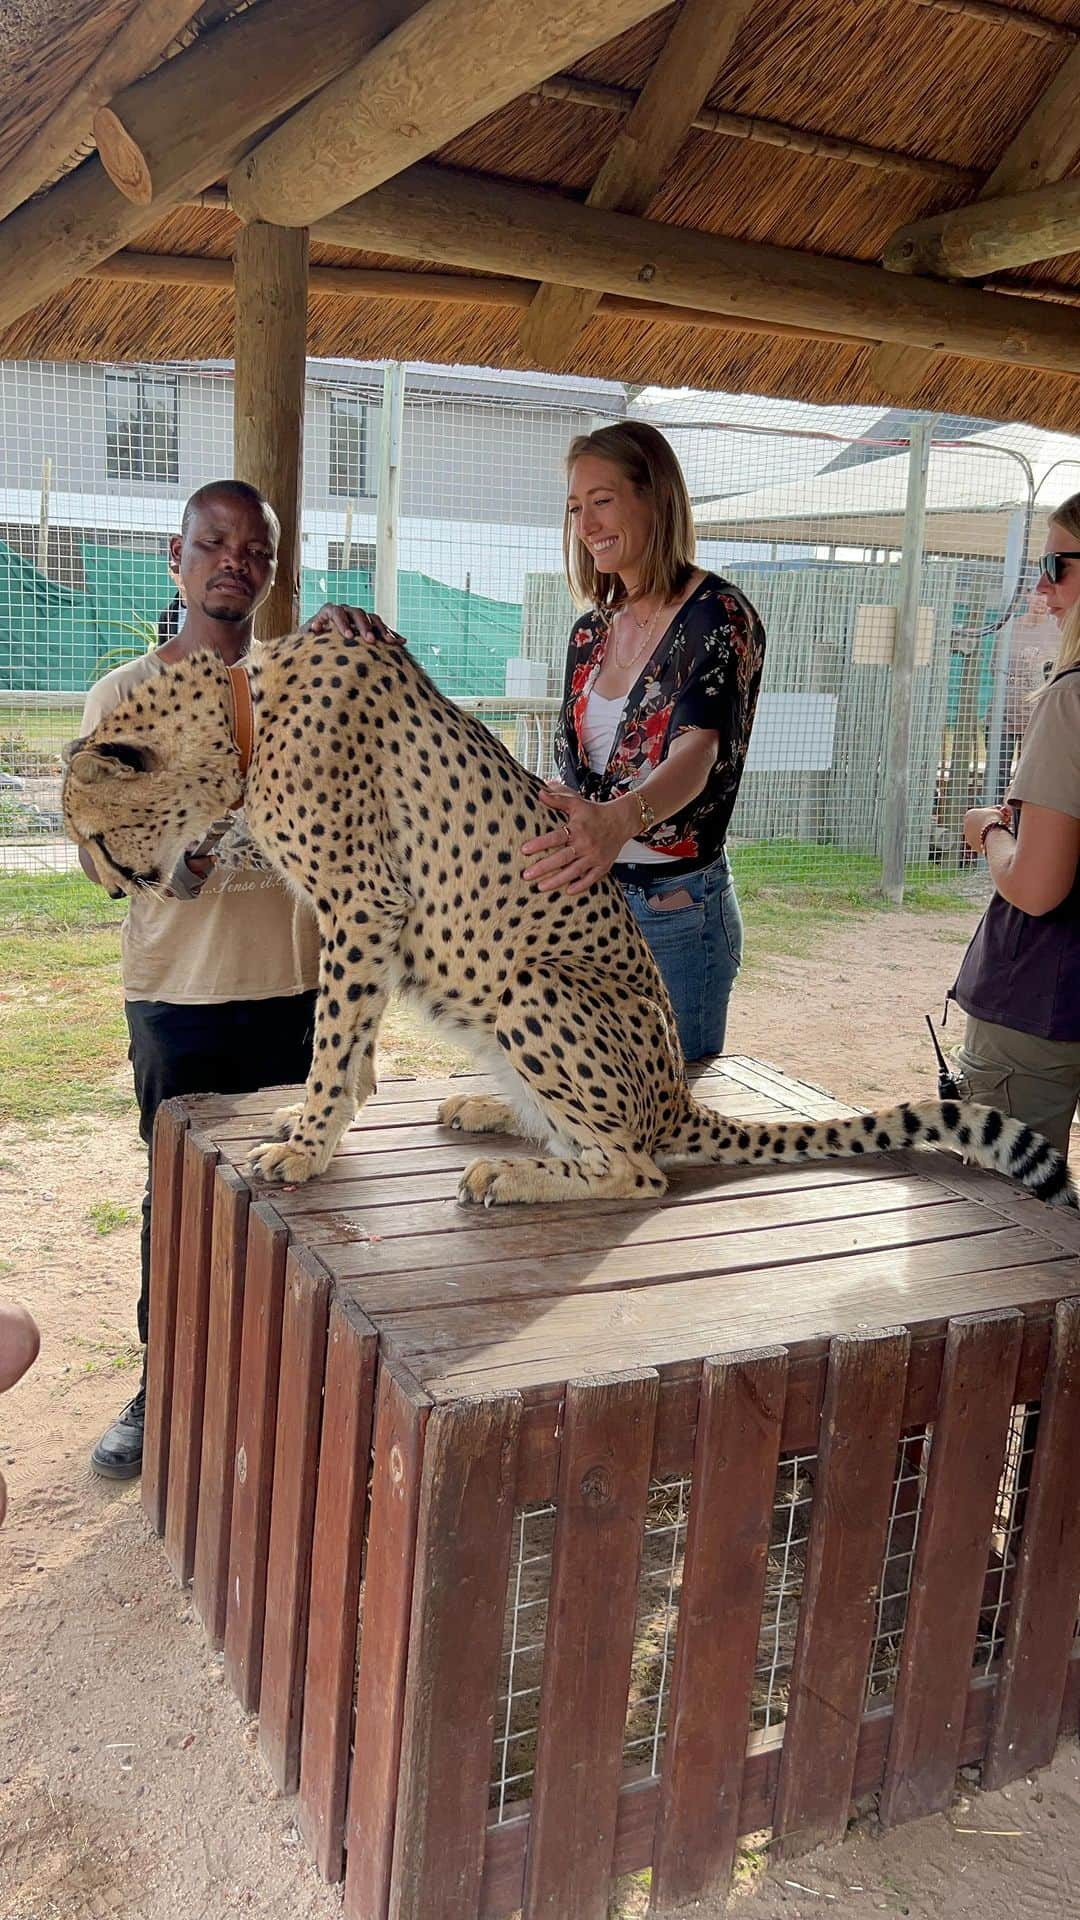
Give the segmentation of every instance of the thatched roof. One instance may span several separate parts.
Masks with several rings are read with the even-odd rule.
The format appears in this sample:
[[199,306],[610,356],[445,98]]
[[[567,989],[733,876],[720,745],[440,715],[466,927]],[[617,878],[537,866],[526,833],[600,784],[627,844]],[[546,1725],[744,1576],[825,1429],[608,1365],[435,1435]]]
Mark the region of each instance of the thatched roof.
[[[875,262],[899,225],[972,198],[1065,59],[1080,28],[1080,0],[1038,0],[1043,20],[1074,30],[1068,37],[1044,37],[1008,1],[980,18],[933,0],[794,0],[780,8],[760,2],[750,11],[709,97],[709,107],[880,150],[894,159],[879,167],[701,130],[691,131],[647,215],[652,220],[853,261]],[[625,310],[593,316],[567,361],[575,372],[630,381],[849,402],[881,400],[870,374],[870,346],[665,320]],[[71,360],[229,356],[232,346],[232,297],[228,286],[128,283],[81,278],[0,332],[0,355]],[[315,288],[310,303],[309,352],[521,367],[520,308],[330,294]],[[124,0],[8,0],[0,24],[0,168],[26,143],[135,8]],[[440,164],[584,197],[623,119],[620,112],[534,93],[493,113],[432,156]],[[932,361],[916,404],[997,419],[1027,419],[1073,431],[1080,429],[1080,381],[1071,375],[945,354]],[[149,222],[136,243],[140,252],[230,259],[237,220],[224,208],[185,205]],[[641,90],[666,39],[676,10],[668,8],[577,63],[571,77],[612,88]],[[1079,254],[998,276],[995,285],[1019,284],[1080,293]],[[439,266],[321,245],[312,239],[312,264],[362,267]],[[904,158],[943,163],[936,173],[906,171]],[[202,16],[217,21],[229,10],[218,0]]]

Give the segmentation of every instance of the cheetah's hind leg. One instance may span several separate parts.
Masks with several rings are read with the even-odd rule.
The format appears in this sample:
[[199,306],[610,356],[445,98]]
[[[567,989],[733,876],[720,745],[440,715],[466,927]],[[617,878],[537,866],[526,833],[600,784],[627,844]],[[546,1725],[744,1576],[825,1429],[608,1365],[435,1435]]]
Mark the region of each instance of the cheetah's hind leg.
[[654,1077],[648,1065],[667,1038],[660,1009],[630,996],[619,998],[602,986],[593,994],[591,979],[578,980],[567,967],[528,967],[514,982],[496,1026],[496,1038],[529,1106],[534,1106],[545,1125],[540,1136],[550,1142],[549,1156],[476,1160],[466,1167],[458,1192],[460,1204],[554,1203],[591,1198],[648,1198],[665,1192],[667,1182],[648,1149],[656,1130],[650,1103],[655,1100]]
[[544,1204],[583,1199],[660,1196],[666,1189],[667,1179],[647,1153],[606,1141],[584,1147],[576,1161],[552,1158],[475,1159],[465,1169],[457,1192],[461,1205]]
[[458,1094],[449,1097],[440,1104],[437,1116],[440,1125],[471,1133],[510,1134],[516,1132],[515,1115],[508,1101],[494,1096]]

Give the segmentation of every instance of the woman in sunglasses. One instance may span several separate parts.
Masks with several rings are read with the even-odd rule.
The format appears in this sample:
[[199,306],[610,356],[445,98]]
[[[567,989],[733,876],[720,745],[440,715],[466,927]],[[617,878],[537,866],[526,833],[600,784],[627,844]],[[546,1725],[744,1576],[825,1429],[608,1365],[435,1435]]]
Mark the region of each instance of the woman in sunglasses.
[[1037,590],[1060,627],[1060,642],[1051,677],[1036,697],[1016,769],[1001,806],[973,808],[964,817],[967,846],[986,857],[996,892],[969,947],[952,993],[969,1018],[956,1060],[975,1099],[1019,1117],[1067,1155],[1071,1122],[1080,1093],[1080,586],[1080,493],[1063,502],[1051,519]]

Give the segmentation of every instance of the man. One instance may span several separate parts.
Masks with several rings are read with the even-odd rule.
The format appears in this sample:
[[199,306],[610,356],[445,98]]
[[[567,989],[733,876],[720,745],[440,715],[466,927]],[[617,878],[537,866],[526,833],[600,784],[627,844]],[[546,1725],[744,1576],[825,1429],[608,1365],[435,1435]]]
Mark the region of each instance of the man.
[[[243,1092],[306,1080],[310,1059],[318,959],[317,928],[313,913],[262,861],[235,816],[173,878],[171,898],[142,893],[131,899],[122,935],[122,976],[141,1137],[149,1147],[157,1106],[169,1097],[202,1091]],[[184,508],[181,533],[170,541],[170,559],[188,608],[181,631],[156,650],[109,673],[90,690],[82,717],[84,736],[143,681],[188,654],[212,647],[229,666],[241,659],[251,643],[254,617],[273,584],[280,528],[272,507],[253,486],[227,479],[199,488]],[[141,1470],[145,1396],[144,1383],[95,1446],[90,1461],[96,1473],[116,1479],[134,1478]],[[142,1274],[137,1326],[144,1347],[148,1336],[150,1204],[149,1186],[143,1201]],[[344,608],[317,614],[310,628],[344,623]],[[90,859],[80,850],[83,870],[96,881]]]

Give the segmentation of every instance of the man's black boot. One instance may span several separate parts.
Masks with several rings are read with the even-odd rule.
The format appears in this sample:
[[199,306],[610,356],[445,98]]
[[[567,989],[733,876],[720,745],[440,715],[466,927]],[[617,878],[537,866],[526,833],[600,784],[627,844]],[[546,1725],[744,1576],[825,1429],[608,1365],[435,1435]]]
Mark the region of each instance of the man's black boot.
[[133,1479],[139,1476],[142,1464],[145,1410],[145,1381],[133,1399],[104,1433],[91,1454],[91,1467],[98,1475],[119,1480]]

